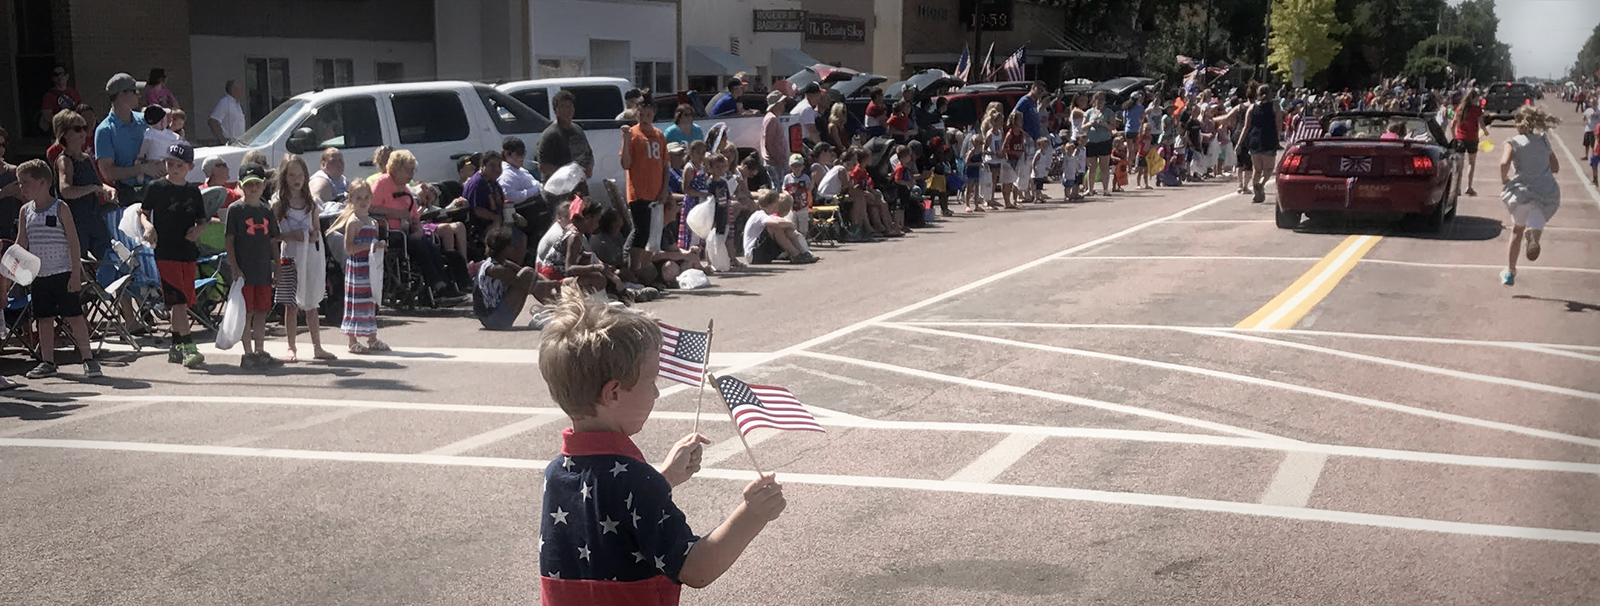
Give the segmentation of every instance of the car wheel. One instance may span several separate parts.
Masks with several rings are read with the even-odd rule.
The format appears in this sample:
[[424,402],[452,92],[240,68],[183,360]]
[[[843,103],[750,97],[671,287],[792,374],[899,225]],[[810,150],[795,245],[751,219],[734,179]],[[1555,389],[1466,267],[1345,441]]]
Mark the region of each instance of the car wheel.
[[1284,210],[1280,203],[1275,210],[1275,218],[1276,226],[1281,229],[1294,229],[1298,227],[1301,221],[1302,213],[1299,211],[1292,211]]
[[1424,216],[1422,223],[1425,228],[1436,231],[1442,228],[1448,216],[1447,209],[1447,201],[1440,201],[1431,212]]

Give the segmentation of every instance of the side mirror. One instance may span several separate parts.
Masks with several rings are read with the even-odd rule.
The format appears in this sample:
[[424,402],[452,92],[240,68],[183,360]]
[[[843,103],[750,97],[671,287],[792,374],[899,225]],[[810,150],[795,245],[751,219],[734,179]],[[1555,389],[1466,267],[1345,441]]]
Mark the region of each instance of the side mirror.
[[311,128],[307,127],[301,127],[293,131],[285,144],[286,150],[290,153],[298,155],[303,154],[315,147],[314,134]]

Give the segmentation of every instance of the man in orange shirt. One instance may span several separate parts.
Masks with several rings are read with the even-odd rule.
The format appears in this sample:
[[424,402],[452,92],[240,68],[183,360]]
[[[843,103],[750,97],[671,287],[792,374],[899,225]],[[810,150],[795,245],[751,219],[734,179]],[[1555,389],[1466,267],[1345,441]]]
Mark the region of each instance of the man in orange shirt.
[[626,193],[634,231],[630,243],[630,265],[637,275],[644,275],[652,267],[651,258],[645,250],[660,251],[659,240],[662,229],[661,211],[669,194],[666,186],[668,170],[664,134],[652,125],[657,110],[654,104],[642,103],[637,108],[637,125],[624,128],[619,162],[626,173]]

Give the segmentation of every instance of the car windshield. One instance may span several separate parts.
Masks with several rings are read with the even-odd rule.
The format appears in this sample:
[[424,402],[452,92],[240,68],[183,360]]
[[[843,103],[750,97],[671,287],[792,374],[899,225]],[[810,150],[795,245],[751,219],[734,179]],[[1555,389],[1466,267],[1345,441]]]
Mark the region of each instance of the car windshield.
[[1495,84],[1488,89],[1487,94],[1493,95],[1502,94],[1532,94],[1532,88],[1530,85],[1518,83],[1505,83],[1501,84]]
[[276,140],[294,124],[300,108],[306,104],[305,100],[291,99],[281,104],[244,132],[237,141],[240,145],[250,147],[267,144]]
[[1333,138],[1378,140],[1383,139],[1401,139],[1428,142],[1433,142],[1433,136],[1426,120],[1419,117],[1395,116],[1342,116],[1329,120],[1328,131]]

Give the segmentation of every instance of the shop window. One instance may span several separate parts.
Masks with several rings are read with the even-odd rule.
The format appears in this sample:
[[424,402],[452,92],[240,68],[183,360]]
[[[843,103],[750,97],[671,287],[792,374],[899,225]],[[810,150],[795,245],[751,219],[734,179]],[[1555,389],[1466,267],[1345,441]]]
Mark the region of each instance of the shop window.
[[587,75],[587,59],[538,59],[539,78],[581,77]]
[[246,77],[248,123],[252,124],[290,97],[290,79],[288,58],[247,58]]
[[666,93],[675,91],[675,76],[672,62],[657,62],[641,61],[635,63],[635,76],[634,81],[636,86],[650,88],[653,93]]
[[347,59],[314,59],[314,89],[319,90],[336,87],[349,86],[354,83],[353,72],[353,60]]
[[376,62],[375,67],[375,81],[379,83],[396,83],[404,81],[404,64],[395,62]]

